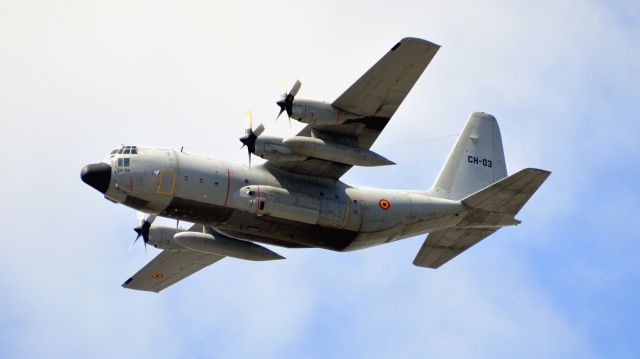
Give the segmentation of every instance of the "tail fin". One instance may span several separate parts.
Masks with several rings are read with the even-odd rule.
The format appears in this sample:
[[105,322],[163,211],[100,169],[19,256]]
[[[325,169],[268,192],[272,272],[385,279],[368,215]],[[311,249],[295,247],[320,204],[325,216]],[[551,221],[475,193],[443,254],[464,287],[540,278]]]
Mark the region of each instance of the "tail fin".
[[506,167],[500,132],[496,119],[491,115],[481,112],[473,112],[462,131],[446,162],[442,168],[433,186],[429,191],[431,195],[454,200],[459,200],[507,176]]

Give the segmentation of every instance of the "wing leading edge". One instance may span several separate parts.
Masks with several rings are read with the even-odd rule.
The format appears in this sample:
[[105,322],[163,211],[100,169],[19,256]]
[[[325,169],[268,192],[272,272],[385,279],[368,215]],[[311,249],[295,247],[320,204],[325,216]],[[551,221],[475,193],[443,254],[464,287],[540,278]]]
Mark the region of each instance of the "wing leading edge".
[[[307,125],[297,136],[313,137],[367,149],[371,147],[407,95],[438,51],[440,46],[419,38],[403,38],[373,66],[332,103],[333,107],[362,117],[347,121],[341,124],[324,126]],[[337,180],[353,166],[312,157],[302,161],[267,161],[267,168],[272,167],[303,175],[323,177]]]

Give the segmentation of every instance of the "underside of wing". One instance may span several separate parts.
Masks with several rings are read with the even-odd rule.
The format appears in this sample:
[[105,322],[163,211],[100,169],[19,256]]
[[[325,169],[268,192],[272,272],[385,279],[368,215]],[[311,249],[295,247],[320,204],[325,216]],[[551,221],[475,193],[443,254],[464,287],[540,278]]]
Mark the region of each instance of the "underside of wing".
[[421,248],[413,262],[416,266],[431,268],[437,268],[444,264],[459,254],[468,249],[488,236],[494,233],[498,229],[447,229],[430,233],[425,240]]
[[[349,113],[352,117],[339,124],[325,125],[307,125],[297,136],[311,137],[361,149],[369,149],[373,144],[432,59],[440,47],[425,40],[414,38],[403,38],[372,67],[331,104],[335,109]],[[311,157],[300,161],[267,161],[267,168],[276,168],[299,174],[334,179],[338,179],[353,166],[350,164]]]
[[159,292],[164,289],[194,273],[218,261],[225,257],[216,255],[188,250],[164,250],[122,285],[126,288],[145,291]]
[[368,117],[391,118],[438,50],[439,46],[423,39],[411,38],[404,38],[399,42],[382,58],[332,103],[333,106],[344,111]]

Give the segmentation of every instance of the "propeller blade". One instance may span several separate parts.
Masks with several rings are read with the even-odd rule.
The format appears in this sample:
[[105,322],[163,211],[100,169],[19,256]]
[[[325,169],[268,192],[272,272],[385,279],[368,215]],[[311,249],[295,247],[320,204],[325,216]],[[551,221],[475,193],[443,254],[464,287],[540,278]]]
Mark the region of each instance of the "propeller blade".
[[[131,245],[130,244],[129,251],[130,252],[131,252],[134,246],[138,240],[141,236],[141,234],[138,234]],[[134,229],[135,231],[135,228]]]
[[286,97],[287,93],[285,85],[285,83],[284,79],[280,79],[279,81],[278,79],[278,83],[280,90],[282,100],[283,99]]
[[139,221],[139,225],[133,229],[137,234],[136,238],[135,238],[133,243],[130,248],[130,251],[137,241],[142,236],[145,247],[145,253],[146,251],[146,245],[149,240],[149,232],[151,225],[157,216],[155,215],[149,215],[145,221],[144,217],[144,213],[138,211],[137,216]]
[[246,111],[245,115],[246,119],[245,135],[239,139],[243,145],[242,144],[241,149],[246,146],[247,148],[249,159],[249,168],[251,165],[251,156],[255,151],[255,144],[257,139],[265,130],[264,124],[260,124],[254,131],[252,128],[252,115],[251,111]]
[[245,114],[246,123],[245,126],[245,133],[248,137],[251,134],[252,130],[252,115],[251,111],[246,111]]
[[288,94],[284,93],[281,100],[280,100],[275,103],[279,106],[280,110],[276,119],[277,120],[283,112],[287,112],[289,119],[289,123],[291,118],[293,107],[293,102],[295,97],[299,91],[301,87],[301,83],[298,79],[294,84]]
[[256,137],[259,137],[264,131],[265,130],[265,126],[262,124],[260,124],[253,132]]
[[297,79],[293,86],[289,94],[290,95],[294,97],[296,96],[301,86],[301,82],[298,80]]

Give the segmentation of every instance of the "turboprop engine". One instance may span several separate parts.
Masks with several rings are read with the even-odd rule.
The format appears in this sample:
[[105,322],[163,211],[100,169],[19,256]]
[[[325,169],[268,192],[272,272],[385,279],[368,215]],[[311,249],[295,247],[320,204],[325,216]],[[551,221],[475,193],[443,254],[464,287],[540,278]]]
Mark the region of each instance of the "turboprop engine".
[[290,117],[301,122],[317,126],[330,125],[334,125],[344,123],[345,121],[362,117],[357,115],[342,111],[325,102],[301,99],[299,100],[294,100],[291,107]]
[[[253,154],[267,160],[284,161],[302,161],[310,157],[357,166],[378,166],[391,165],[395,163],[368,149],[353,145],[347,145],[312,137],[300,136],[295,136],[283,139],[279,137],[267,136],[261,136],[265,129],[264,125],[260,125],[254,130],[252,126],[251,112],[246,112],[247,123],[245,129],[245,135],[239,139],[247,148],[249,159],[249,165],[251,165],[251,155]],[[341,113],[347,114],[334,108],[328,104],[315,101],[300,100],[299,103],[312,103],[319,106],[314,108],[325,108],[320,112],[326,115],[330,113],[339,117]],[[317,121],[334,124],[333,120],[328,122],[324,120]],[[297,108],[294,103],[293,109]]]
[[177,233],[173,238],[175,242],[184,247],[191,250],[218,255],[225,256],[254,261],[262,261],[284,259],[282,256],[262,246],[256,244],[252,242],[235,239],[210,229],[205,232],[188,231]]
[[356,119],[362,117],[357,115],[342,111],[325,102],[301,99],[297,100],[295,98],[301,86],[301,82],[297,80],[289,92],[282,94],[282,99],[276,103],[280,108],[279,116],[286,111],[289,118],[293,118],[301,122],[317,126],[333,125],[343,123],[347,120]]
[[183,251],[186,249],[201,252],[253,261],[262,261],[284,259],[282,256],[264,247],[251,242],[232,238],[216,231],[210,227],[196,224],[187,230],[181,228],[158,225],[149,226],[144,234],[145,238],[145,243],[163,250],[176,251]]
[[370,150],[354,146],[349,146],[316,138],[300,136],[288,137],[282,141],[283,145],[293,153],[300,155],[353,165],[360,166],[376,166],[393,165],[395,163],[380,155]]
[[307,156],[295,153],[288,147],[284,143],[284,139],[282,138],[270,136],[261,136],[256,139],[253,155],[254,154],[267,160],[286,161],[301,161],[307,158]]

